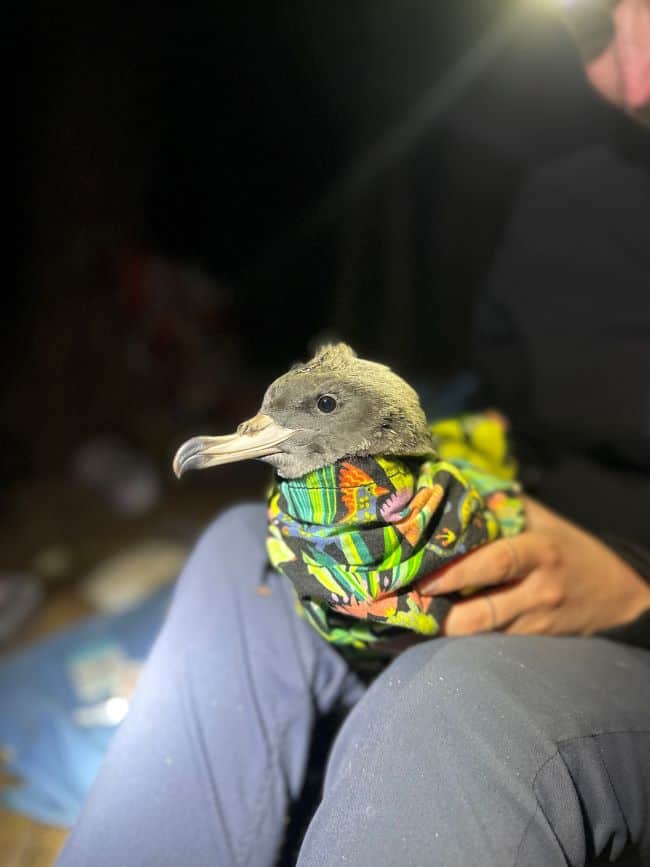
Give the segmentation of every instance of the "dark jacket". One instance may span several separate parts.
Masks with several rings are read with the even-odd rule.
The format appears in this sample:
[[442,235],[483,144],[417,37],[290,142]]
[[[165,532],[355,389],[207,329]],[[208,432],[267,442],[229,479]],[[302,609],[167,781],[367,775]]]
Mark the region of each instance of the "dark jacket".
[[[645,155],[650,156],[650,134],[634,158],[602,148],[579,153],[543,168],[524,188],[476,312],[474,332],[475,364],[483,384],[480,402],[498,405],[510,416],[522,466],[522,480],[530,493],[609,543],[650,581],[650,173]],[[650,647],[650,614],[611,635]]]

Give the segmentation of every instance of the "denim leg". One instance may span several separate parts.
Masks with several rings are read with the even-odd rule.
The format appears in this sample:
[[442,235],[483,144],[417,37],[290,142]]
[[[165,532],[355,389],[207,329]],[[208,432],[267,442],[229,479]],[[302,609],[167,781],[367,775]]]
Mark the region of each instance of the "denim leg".
[[331,753],[323,800],[308,830],[298,860],[299,867],[330,867],[340,864],[368,867],[388,865],[458,867],[560,867],[589,864],[595,856],[614,859],[633,848],[634,864],[650,864],[650,652],[598,639],[529,637],[488,635],[462,639],[437,639],[406,651],[383,672],[347,717]]
[[293,590],[285,579],[268,569],[264,545],[266,520],[264,507],[242,505],[225,513],[205,532],[182,573],[167,618],[142,675],[128,716],[117,732],[95,784],[58,863],[60,867],[176,867],[190,865],[267,867],[272,864],[284,831],[289,800],[300,792],[315,713],[329,711],[337,702],[352,705],[364,689],[339,656],[295,614]]

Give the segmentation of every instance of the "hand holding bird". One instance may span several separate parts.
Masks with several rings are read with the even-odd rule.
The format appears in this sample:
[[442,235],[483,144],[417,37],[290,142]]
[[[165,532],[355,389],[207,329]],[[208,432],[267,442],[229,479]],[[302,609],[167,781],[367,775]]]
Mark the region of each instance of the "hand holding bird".
[[422,595],[450,595],[471,588],[483,591],[454,605],[445,620],[443,633],[452,637],[496,630],[509,634],[587,635],[612,628],[634,620],[650,607],[650,588],[636,572],[610,548],[590,534],[529,497],[524,497],[528,528],[518,536],[499,540],[474,552],[437,575],[422,580],[417,586]]

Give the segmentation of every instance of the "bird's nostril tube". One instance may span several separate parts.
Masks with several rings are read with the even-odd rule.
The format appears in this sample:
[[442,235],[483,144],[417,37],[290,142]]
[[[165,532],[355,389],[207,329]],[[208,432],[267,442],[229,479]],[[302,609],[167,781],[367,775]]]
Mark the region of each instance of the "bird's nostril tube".
[[237,434],[241,436],[244,435],[252,435],[258,433],[269,426],[273,421],[270,417],[260,413],[259,412],[256,416],[241,423],[237,429]]

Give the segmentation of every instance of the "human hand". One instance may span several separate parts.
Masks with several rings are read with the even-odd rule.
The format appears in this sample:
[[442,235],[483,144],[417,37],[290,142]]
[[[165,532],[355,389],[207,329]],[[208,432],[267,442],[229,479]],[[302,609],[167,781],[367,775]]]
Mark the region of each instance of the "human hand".
[[650,588],[636,572],[610,548],[593,536],[529,497],[524,497],[528,529],[516,537],[500,539],[477,549],[435,575],[422,579],[415,587],[423,595],[441,595],[473,588],[480,592],[453,605],[443,625],[443,635],[457,636],[495,630],[508,634],[587,635],[633,621],[650,607]]

